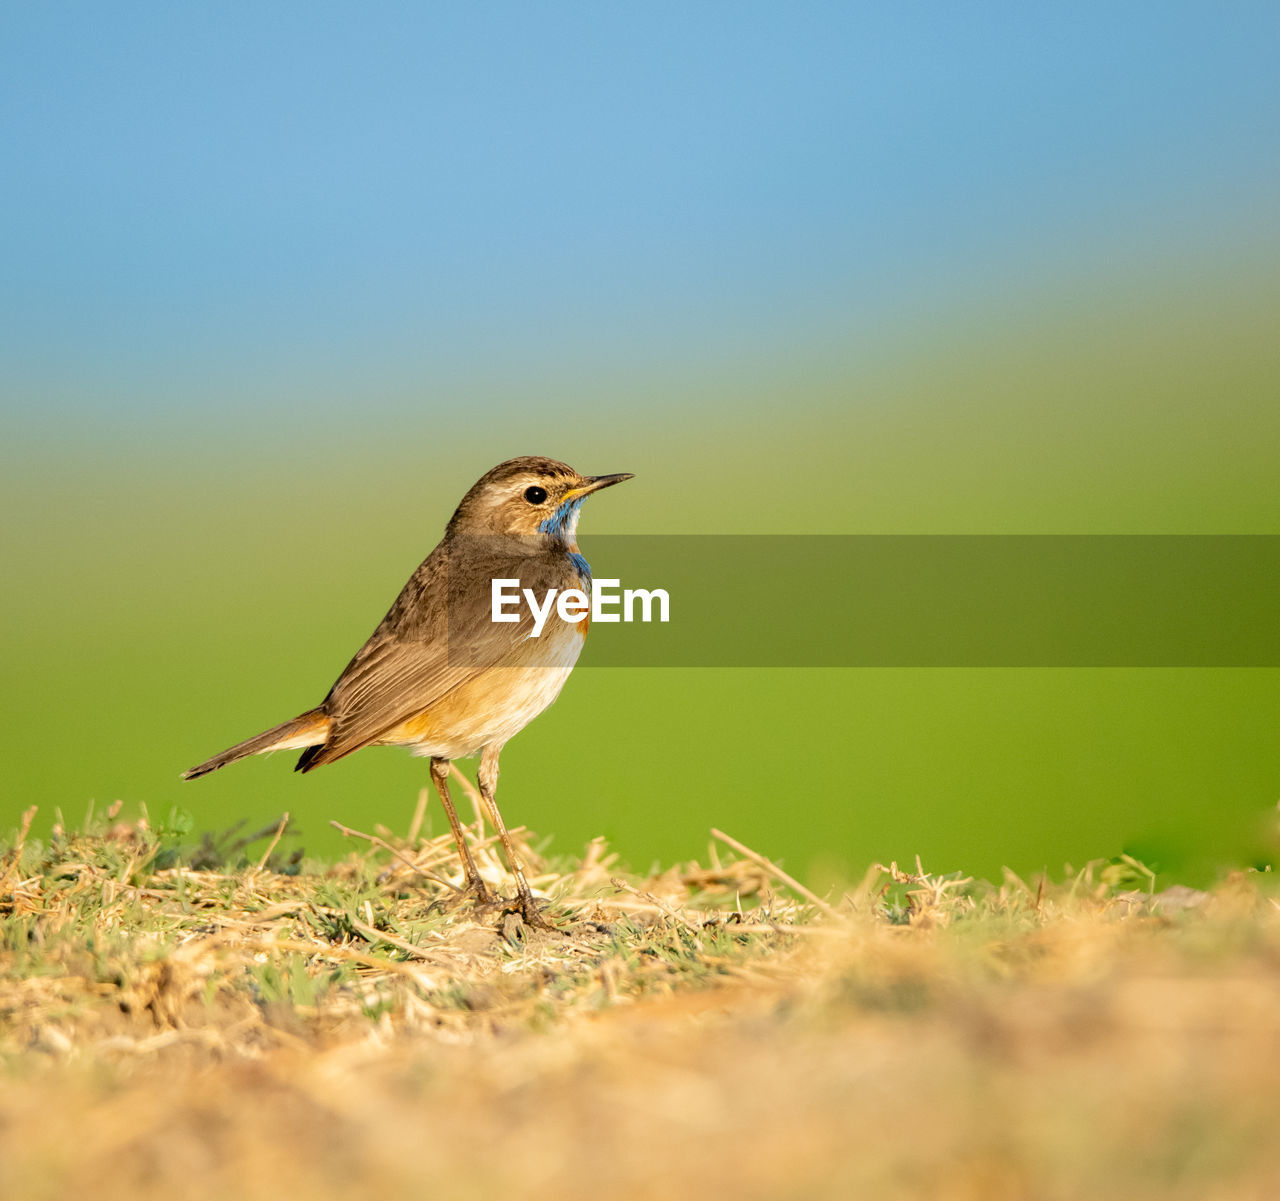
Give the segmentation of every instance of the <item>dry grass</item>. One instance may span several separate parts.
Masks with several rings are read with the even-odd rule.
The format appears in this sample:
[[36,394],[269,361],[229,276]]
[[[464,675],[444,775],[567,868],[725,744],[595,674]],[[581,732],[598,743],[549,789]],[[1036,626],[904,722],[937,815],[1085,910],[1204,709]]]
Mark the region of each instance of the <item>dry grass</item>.
[[[0,1196],[39,1201],[85,1193],[100,1197],[585,1197],[1048,1198],[1272,1198],[1280,1195],[1280,917],[1269,875],[1239,874],[1211,892],[1153,891],[1139,864],[1097,863],[1058,882],[980,882],[877,867],[845,895],[818,899],[791,888],[770,861],[741,846],[647,879],[624,874],[599,842],[575,862],[544,863],[520,836],[563,934],[546,935],[458,900],[450,840],[355,834],[357,850],[337,865],[291,862],[286,837],[185,843],[183,831],[116,824],[111,816],[43,845],[19,837],[0,853],[0,1053],[8,1063],[0,1101]],[[472,840],[485,875],[512,891],[478,816]]]

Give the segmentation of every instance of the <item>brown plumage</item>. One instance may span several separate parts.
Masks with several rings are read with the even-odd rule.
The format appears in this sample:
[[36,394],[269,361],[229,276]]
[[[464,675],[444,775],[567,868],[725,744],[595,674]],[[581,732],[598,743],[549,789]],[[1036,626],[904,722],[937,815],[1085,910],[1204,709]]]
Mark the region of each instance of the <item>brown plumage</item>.
[[404,745],[431,759],[432,775],[457,840],[469,887],[486,903],[492,900],[471,859],[445,783],[450,760],[481,753],[478,783],[495,817],[518,883],[520,908],[526,920],[542,924],[494,801],[501,745],[556,699],[585,639],[586,623],[563,622],[553,614],[537,638],[527,604],[520,604],[518,622],[492,621],[492,579],[514,579],[543,599],[552,588],[590,590],[590,576],[576,544],[578,509],[587,494],[632,477],[626,474],[585,478],[560,461],[526,456],[497,465],[469,489],[448,524],[444,538],[409,579],[384,618],[338,678],[321,705],[229,749],[184,773],[185,779],[195,779],[246,756],[273,750],[303,748],[295,770],[306,772],[372,744]]

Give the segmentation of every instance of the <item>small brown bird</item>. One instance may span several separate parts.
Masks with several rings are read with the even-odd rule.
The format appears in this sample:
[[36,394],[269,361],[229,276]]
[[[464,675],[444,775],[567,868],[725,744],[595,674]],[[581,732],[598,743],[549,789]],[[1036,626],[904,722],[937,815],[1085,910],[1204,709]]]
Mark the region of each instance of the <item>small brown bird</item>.
[[481,905],[495,902],[471,857],[446,783],[451,760],[481,755],[477,782],[498,829],[518,887],[518,908],[527,923],[546,927],[494,800],[502,746],[555,700],[578,657],[587,632],[588,617],[550,619],[537,634],[529,605],[494,621],[494,580],[504,580],[510,594],[529,588],[541,606],[552,589],[590,592],[590,569],[575,543],[580,507],[587,495],[633,477],[629,473],[584,477],[562,462],[530,455],[503,462],[482,476],[462,499],[438,545],[408,580],[386,616],[347,666],[319,706],[232,747],[184,773],[183,779],[197,778],[251,754],[305,747],[295,769],[304,773],[369,745],[402,745],[430,760],[430,771],[459,848],[468,887]]

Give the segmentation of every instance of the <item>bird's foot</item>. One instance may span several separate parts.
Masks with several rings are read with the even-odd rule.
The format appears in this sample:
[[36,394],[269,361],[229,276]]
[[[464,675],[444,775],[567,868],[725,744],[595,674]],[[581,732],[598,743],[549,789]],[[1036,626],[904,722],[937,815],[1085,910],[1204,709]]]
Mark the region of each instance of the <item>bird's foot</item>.
[[531,894],[524,894],[517,897],[504,911],[504,932],[514,919],[518,919],[524,926],[545,932],[563,935],[563,931],[546,916],[543,909]]
[[467,880],[462,890],[461,899],[470,901],[477,912],[488,912],[499,908],[503,903],[502,898],[494,894],[480,877],[477,875]]

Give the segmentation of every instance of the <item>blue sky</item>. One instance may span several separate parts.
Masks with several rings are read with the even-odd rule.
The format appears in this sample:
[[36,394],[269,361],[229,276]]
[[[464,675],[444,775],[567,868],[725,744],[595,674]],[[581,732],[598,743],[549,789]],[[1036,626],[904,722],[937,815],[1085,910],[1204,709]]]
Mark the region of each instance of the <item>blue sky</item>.
[[309,4],[9,4],[0,45],[3,283],[0,363],[15,405],[117,409],[177,403],[202,388],[265,398],[283,381],[543,373],[582,354],[629,367],[657,358],[724,359],[781,348],[815,330],[833,338],[906,319],[920,307],[968,304],[1010,279],[1038,277],[1134,251],[1212,243],[1236,227],[1266,231],[1280,176],[1280,8],[1270,4],[385,4]]

